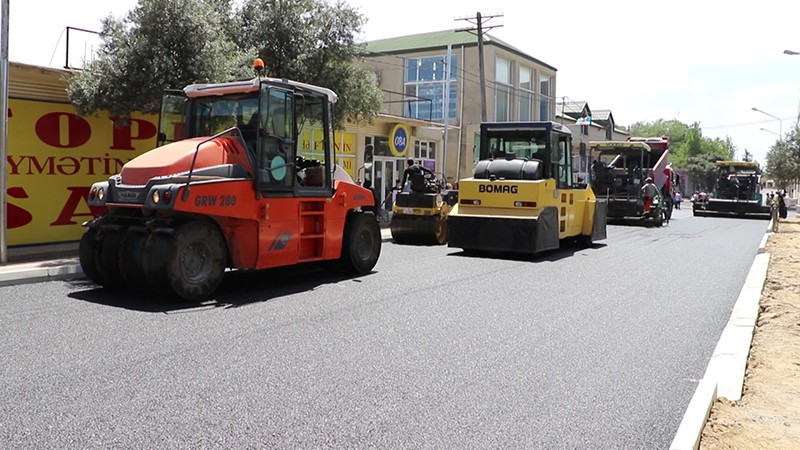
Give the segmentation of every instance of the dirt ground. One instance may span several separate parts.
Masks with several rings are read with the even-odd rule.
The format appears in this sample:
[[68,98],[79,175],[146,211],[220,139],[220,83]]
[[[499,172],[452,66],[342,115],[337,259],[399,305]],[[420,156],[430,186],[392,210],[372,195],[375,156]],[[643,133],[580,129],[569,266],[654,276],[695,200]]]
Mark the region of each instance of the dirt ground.
[[800,219],[792,218],[781,221],[779,232],[770,236],[765,250],[771,254],[767,278],[760,302],[760,312],[748,362],[742,400],[736,403],[720,399],[714,405],[702,435],[700,448],[705,450],[720,449],[768,449],[772,450],[789,449],[795,450],[800,449]]

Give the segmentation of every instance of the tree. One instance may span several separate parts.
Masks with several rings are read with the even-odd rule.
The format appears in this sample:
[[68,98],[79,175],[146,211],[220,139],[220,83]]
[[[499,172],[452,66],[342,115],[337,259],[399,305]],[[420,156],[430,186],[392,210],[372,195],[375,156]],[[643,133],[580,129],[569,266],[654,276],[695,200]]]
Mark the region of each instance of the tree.
[[728,155],[716,154],[718,155],[704,155],[692,156],[687,159],[687,163],[685,169],[689,172],[690,176],[694,181],[696,188],[708,192],[713,190],[717,176],[717,172],[716,161],[725,160],[729,160]]
[[643,136],[654,137],[667,136],[670,140],[670,159],[674,167],[688,170],[690,165],[695,168],[699,167],[697,161],[707,161],[716,157],[723,159],[733,159],[736,149],[729,136],[725,140],[717,138],[713,139],[704,137],[699,122],[688,125],[676,120],[668,120],[660,119],[654,122],[637,122],[631,125],[631,134],[635,136]]
[[241,65],[245,54],[238,49],[229,33],[231,29],[231,0],[140,0],[139,4],[121,21],[110,16],[103,20],[101,35],[102,42],[98,57],[82,71],[74,73],[69,79],[68,96],[80,114],[89,115],[101,109],[108,110],[112,116],[127,117],[134,111],[158,113],[163,90],[170,88],[180,88],[195,82],[219,82],[241,74],[249,65]]
[[139,4],[122,21],[109,17],[104,20],[101,34],[102,42],[98,58],[83,71],[74,73],[70,78],[68,95],[80,114],[89,115],[101,109],[107,110],[114,116],[126,118],[134,111],[157,113],[163,91],[170,88],[179,89],[191,83],[223,82],[237,77],[252,76],[251,62],[258,55],[266,62],[268,75],[314,84],[332,89],[340,96],[334,114],[336,123],[341,128],[346,118],[369,121],[379,112],[382,105],[381,92],[372,81],[372,73],[353,64],[362,53],[364,47],[357,44],[355,38],[365,20],[356,10],[341,1],[331,5],[324,0],[245,0],[240,9],[234,12],[233,0],[139,0]]
[[766,171],[775,182],[776,187],[781,188],[785,188],[793,181],[800,179],[800,144],[798,130],[794,129],[783,139],[776,142],[768,151],[766,157]]
[[239,11],[240,31],[237,42],[241,48],[255,48],[258,54],[264,61],[269,76],[309,82],[329,88],[338,94],[340,99],[335,110],[335,122],[340,128],[346,118],[370,122],[382,108],[382,94],[373,81],[371,71],[357,66],[352,63],[364,54],[364,47],[354,40],[366,20],[354,8],[341,1],[331,4],[323,0],[246,0]]

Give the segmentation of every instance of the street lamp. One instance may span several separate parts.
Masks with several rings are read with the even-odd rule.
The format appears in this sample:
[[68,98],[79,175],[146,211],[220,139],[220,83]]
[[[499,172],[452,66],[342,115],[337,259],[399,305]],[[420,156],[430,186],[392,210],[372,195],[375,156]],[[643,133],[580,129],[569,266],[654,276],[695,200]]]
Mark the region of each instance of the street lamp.
[[761,129],[760,127],[760,130],[770,133],[779,137],[781,136],[779,135],[778,134],[773,132],[773,131],[766,129],[762,127]]
[[761,110],[754,107],[750,108],[755,112],[759,112],[775,119],[779,121],[779,126],[780,132],[779,137],[782,137],[782,119],[771,114],[765,112]]

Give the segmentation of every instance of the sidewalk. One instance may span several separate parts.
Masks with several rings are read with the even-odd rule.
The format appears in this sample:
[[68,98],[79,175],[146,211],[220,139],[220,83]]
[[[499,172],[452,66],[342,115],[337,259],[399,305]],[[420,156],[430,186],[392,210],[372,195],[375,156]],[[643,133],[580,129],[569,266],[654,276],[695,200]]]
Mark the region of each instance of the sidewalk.
[[[5,286],[61,279],[82,278],[83,274],[78,257],[63,257],[61,258],[32,261],[0,265],[0,286]],[[381,228],[382,242],[392,241],[391,232],[389,228]]]

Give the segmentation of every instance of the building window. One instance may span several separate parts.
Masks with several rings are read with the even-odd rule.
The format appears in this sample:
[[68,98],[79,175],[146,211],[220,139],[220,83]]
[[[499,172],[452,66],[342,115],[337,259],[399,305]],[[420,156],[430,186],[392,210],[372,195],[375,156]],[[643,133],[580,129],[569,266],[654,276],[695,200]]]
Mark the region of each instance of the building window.
[[512,89],[511,78],[511,62],[502,58],[497,57],[495,61],[495,121],[510,121],[511,93]]
[[534,96],[532,78],[532,73],[531,69],[520,67],[519,74],[519,94],[518,98],[519,118],[520,121],[529,121],[533,120],[532,110],[533,96]]
[[[451,119],[456,118],[457,86],[457,59],[455,55],[451,56],[449,64],[445,64],[446,55],[406,59],[405,69],[404,92],[409,96],[404,112],[404,116],[424,120],[431,120],[440,121],[444,120],[444,111],[447,110],[447,117]],[[444,94],[448,91],[447,102]]]
[[545,121],[550,120],[550,105],[552,101],[550,81],[550,77],[546,75],[541,75],[539,78],[539,102],[540,106],[539,111],[539,116],[540,120]]

